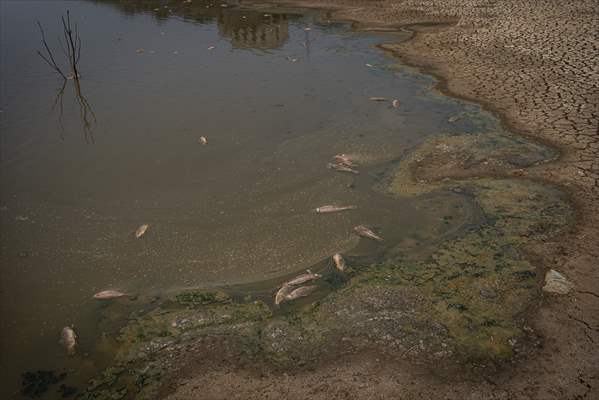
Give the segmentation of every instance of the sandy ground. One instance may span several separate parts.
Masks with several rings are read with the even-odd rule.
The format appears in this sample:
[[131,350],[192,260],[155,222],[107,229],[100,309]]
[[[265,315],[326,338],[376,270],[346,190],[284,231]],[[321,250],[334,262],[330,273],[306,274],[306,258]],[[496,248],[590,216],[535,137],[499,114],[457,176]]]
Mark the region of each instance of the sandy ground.
[[517,0],[360,1],[350,0],[306,1],[299,0],[276,3],[333,9],[332,18],[355,21],[357,27],[386,26],[405,27],[416,32],[410,41],[386,46],[406,63],[418,67],[440,78],[441,89],[453,95],[479,102],[502,118],[509,130],[532,137],[558,148],[562,152],[559,160],[522,171],[521,175],[561,186],[570,195],[578,211],[575,229],[527,250],[540,269],[555,268],[575,284],[575,291],[565,296],[544,294],[531,314],[532,327],[543,337],[543,346],[529,359],[504,368],[485,380],[460,376],[438,377],[407,365],[386,362],[373,356],[346,358],[314,370],[288,374],[261,373],[255,370],[210,372],[192,368],[166,389],[170,399],[520,399],[599,399],[599,98],[599,34],[599,6],[594,0],[566,1],[539,1]]

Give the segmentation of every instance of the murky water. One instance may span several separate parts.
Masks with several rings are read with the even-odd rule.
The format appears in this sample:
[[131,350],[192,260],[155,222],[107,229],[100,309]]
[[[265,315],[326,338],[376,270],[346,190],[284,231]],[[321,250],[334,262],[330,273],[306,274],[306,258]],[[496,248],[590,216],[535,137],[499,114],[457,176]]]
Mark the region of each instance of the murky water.
[[[138,295],[138,300],[122,306],[122,318],[138,301],[174,288],[270,282],[319,263],[336,251],[348,251],[355,256],[384,253],[388,245],[403,245],[408,256],[473,222],[475,213],[467,199],[457,195],[413,200],[390,199],[372,189],[390,164],[432,134],[477,131],[494,127],[495,121],[476,107],[432,92],[433,80],[397,65],[374,45],[403,38],[400,34],[351,33],[347,25],[327,21],[326,13],[269,10],[252,11],[199,0],[191,1],[1,2],[1,109],[2,381],[1,398],[19,397],[20,374],[30,370],[70,370],[75,383],[84,381],[107,362],[98,343],[107,326],[105,307],[90,297],[99,290],[114,288]],[[60,16],[69,8],[82,36],[80,97],[71,80],[63,87],[62,81],[35,52],[42,47],[36,21],[40,21],[60,63],[64,58],[59,48]],[[65,325],[74,325],[80,337],[79,355],[67,358],[57,339]],[[359,163],[359,175],[339,173],[326,167],[337,153],[352,154]],[[386,241],[379,247],[352,234],[352,227],[359,224],[377,227]],[[323,204],[358,205],[358,210],[322,215],[312,211]],[[150,230],[140,239],[133,237],[136,227],[150,223]],[[370,101],[369,97],[386,97],[388,101]],[[207,146],[197,143],[201,136],[208,138]],[[400,100],[400,108],[391,106],[392,99]]]

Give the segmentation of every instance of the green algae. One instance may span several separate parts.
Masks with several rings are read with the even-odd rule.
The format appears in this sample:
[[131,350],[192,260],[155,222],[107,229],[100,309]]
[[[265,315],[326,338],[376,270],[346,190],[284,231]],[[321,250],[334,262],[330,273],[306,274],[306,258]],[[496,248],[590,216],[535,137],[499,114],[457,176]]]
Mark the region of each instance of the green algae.
[[[131,321],[120,333],[121,347],[116,361],[122,365],[136,365],[127,373],[108,373],[115,381],[104,380],[100,386],[91,384],[86,394],[122,395],[138,398],[151,398],[160,386],[161,378],[172,366],[170,354],[184,351],[188,346],[202,344],[211,351],[203,355],[208,362],[235,348],[236,363],[243,359],[287,369],[314,365],[322,360],[348,353],[372,349],[396,359],[408,359],[412,363],[438,366],[441,361],[452,363],[470,362],[485,363],[511,360],[524,350],[527,337],[525,326],[527,309],[538,294],[538,268],[524,256],[524,245],[554,234],[566,227],[571,219],[572,211],[564,194],[554,188],[529,180],[514,178],[479,178],[483,175],[504,173],[543,161],[554,154],[540,145],[519,138],[490,134],[442,136],[429,140],[400,162],[384,191],[393,196],[411,196],[452,191],[470,197],[480,210],[482,222],[445,241],[427,259],[413,260],[405,257],[401,245],[390,249],[384,262],[368,265],[351,264],[326,297],[307,305],[284,313],[274,312],[262,301],[236,301],[223,291],[190,290],[177,293],[151,311]],[[223,343],[221,347],[209,347],[215,337]],[[86,399],[111,397],[80,397]]]
[[[477,134],[441,135],[425,142],[402,160],[399,166],[394,172],[389,185],[381,189],[392,196],[411,196],[425,194],[439,189],[441,185],[448,187],[458,187],[460,182],[456,180],[501,174],[533,165],[555,157],[555,152],[541,145],[522,138],[504,135],[497,133]],[[448,178],[455,181],[447,182]]]
[[231,300],[230,296],[226,293],[222,291],[191,290],[188,290],[175,294],[174,301],[181,304],[193,307],[216,303],[223,303]]

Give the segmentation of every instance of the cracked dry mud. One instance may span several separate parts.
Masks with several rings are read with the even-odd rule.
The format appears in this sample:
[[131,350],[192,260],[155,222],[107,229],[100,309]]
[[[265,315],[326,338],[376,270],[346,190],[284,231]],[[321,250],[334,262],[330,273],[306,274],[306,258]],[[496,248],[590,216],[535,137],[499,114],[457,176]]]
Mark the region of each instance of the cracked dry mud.
[[[408,42],[382,45],[408,63],[440,77],[442,91],[479,102],[497,113],[513,136],[482,137],[476,134],[432,138],[401,161],[385,186],[391,195],[423,195],[439,189],[469,193],[481,208],[486,222],[478,229],[446,242],[424,266],[400,258],[375,267],[364,266],[343,286],[314,307],[308,307],[296,316],[277,318],[263,302],[233,302],[224,293],[190,293],[133,321],[121,334],[121,366],[108,370],[92,386],[89,398],[118,398],[134,387],[141,388],[138,397],[166,397],[172,399],[377,399],[590,399],[599,397],[599,242],[599,142],[597,133],[599,78],[596,56],[599,50],[596,29],[599,11],[595,2],[519,1],[329,1],[291,1],[284,4],[332,8],[331,18],[354,20],[357,27],[407,26],[417,34]],[[574,291],[564,296],[541,293],[542,277],[549,268],[560,271],[573,283]],[[560,157],[552,159],[542,142],[559,150]]]

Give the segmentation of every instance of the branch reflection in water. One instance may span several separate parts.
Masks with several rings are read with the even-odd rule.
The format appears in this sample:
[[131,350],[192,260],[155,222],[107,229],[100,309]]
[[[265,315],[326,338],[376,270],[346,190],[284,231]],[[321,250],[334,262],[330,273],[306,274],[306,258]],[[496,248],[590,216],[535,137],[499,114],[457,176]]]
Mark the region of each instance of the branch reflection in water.
[[89,102],[82,93],[80,78],[81,76],[78,70],[78,66],[81,54],[81,39],[78,32],[78,26],[76,22],[74,25],[74,31],[71,24],[70,13],[67,9],[66,18],[62,15],[61,19],[63,30],[64,44],[59,37],[58,41],[63,53],[69,64],[71,74],[67,76],[57,64],[52,50],[46,40],[43,28],[39,20],[37,23],[40,31],[42,43],[45,51],[45,55],[41,51],[37,51],[38,55],[56,72],[63,78],[63,83],[58,91],[51,109],[53,112],[58,105],[58,120],[61,131],[60,138],[64,141],[64,131],[63,116],[64,112],[63,101],[63,97],[66,86],[68,80],[72,80],[74,85],[74,91],[75,97],[79,106],[79,115],[83,128],[84,138],[87,143],[94,143],[94,138],[92,129],[92,125],[97,123],[96,116]]

